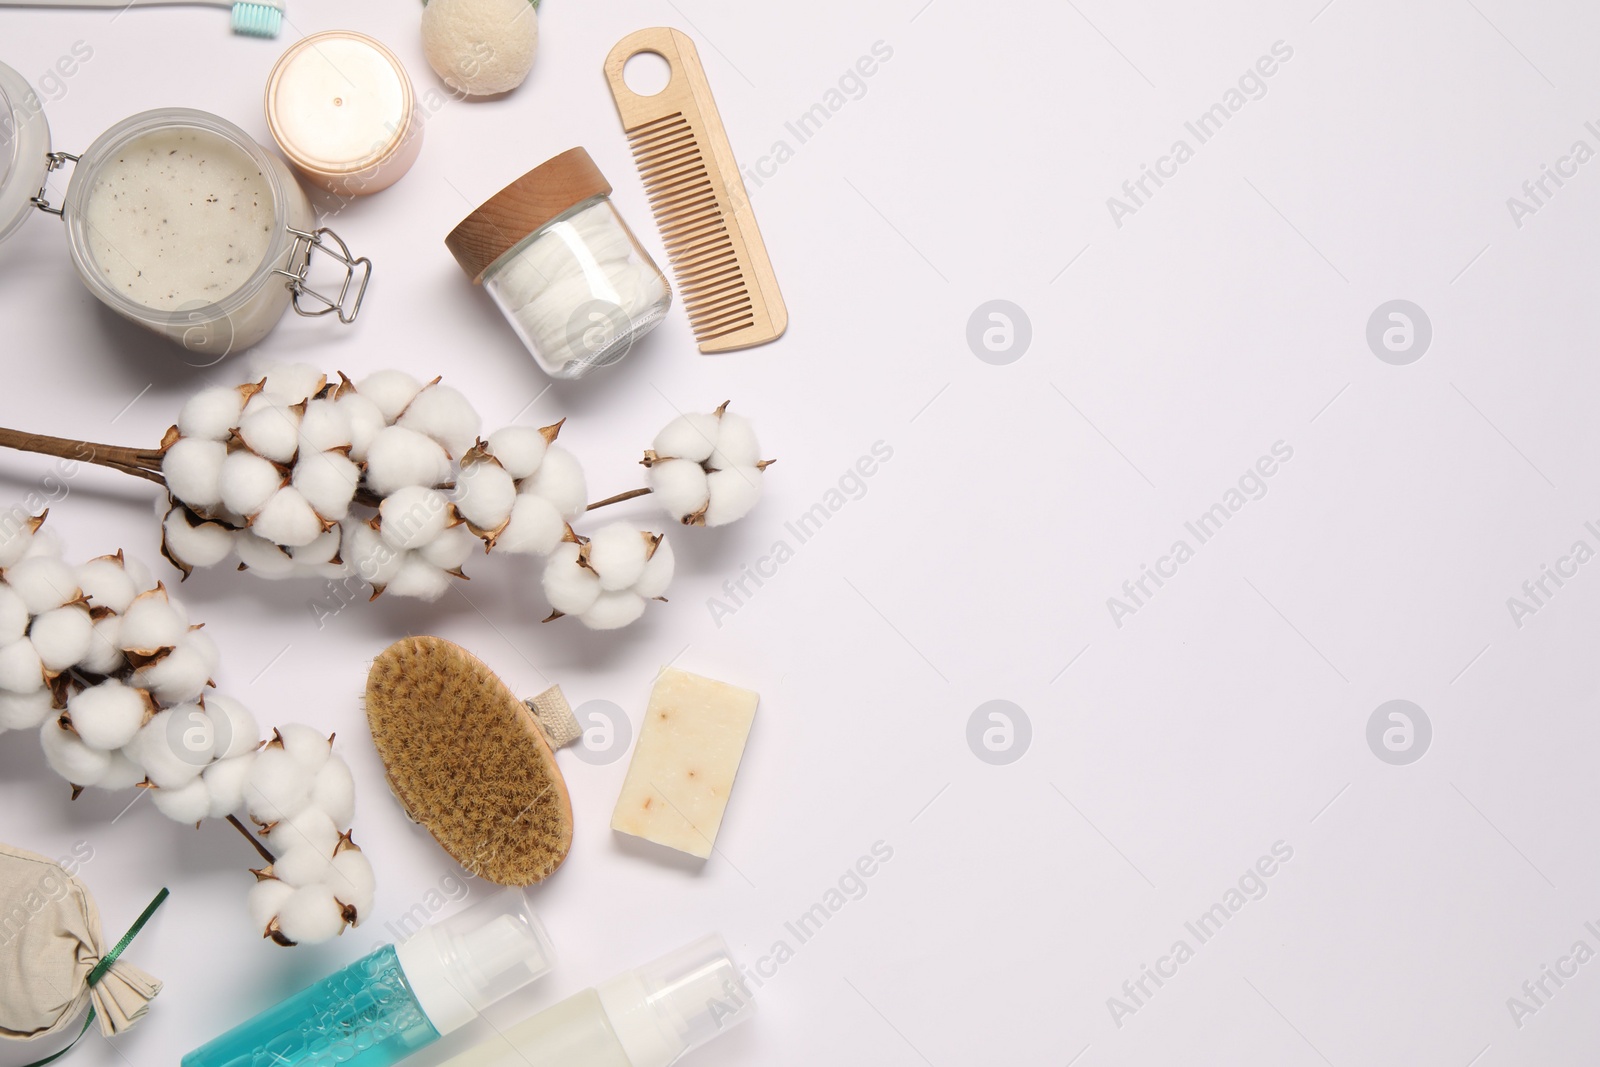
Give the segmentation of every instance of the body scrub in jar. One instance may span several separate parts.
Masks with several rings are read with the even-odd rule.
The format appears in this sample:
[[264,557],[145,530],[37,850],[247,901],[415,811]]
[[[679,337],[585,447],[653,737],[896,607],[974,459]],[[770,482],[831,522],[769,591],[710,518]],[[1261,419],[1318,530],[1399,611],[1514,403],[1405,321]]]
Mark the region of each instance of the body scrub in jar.
[[634,341],[659,323],[671,303],[670,285],[610,203],[611,187],[583,148],[575,148],[551,159],[503,189],[464,220],[446,238],[447,247],[474,283],[483,285],[542,369],[554,379],[574,379],[622,359]]
[[[232,123],[202,111],[166,109],[138,114],[114,126],[93,143],[78,162],[62,208],[73,260],[85,285],[114,311],[200,354],[218,357],[252,346],[272,330],[291,303],[302,315],[337,311],[344,322],[355,318],[371,264],[350,259],[342,243],[328,231],[315,230],[315,216],[307,197],[285,165]],[[336,302],[305,288],[312,249],[330,250],[346,267],[344,290]],[[360,282],[351,308],[345,307],[358,273]],[[337,252],[322,242],[331,237]]]
[[[210,363],[262,340],[291,305],[301,315],[336,314],[343,323],[355,320],[370,274],[370,261],[352,258],[343,242],[329,230],[317,228],[310,203],[286,165],[231,122],[199,110],[165,109],[134,115],[102,134],[80,157],[51,149],[48,125],[31,88],[14,70],[0,63],[0,241],[38,210],[64,219],[72,261],[85,287],[119,315],[173,340]],[[343,266],[343,284],[335,297],[324,296],[307,284],[314,252],[321,252]],[[69,163],[76,164],[61,207],[51,206],[45,184],[49,173]]]
[[269,76],[266,94],[266,116],[273,138],[290,161],[311,183],[341,196],[365,195],[389,187],[409,170],[421,150],[422,126],[416,115],[414,87],[398,58],[378,41],[354,31],[329,31],[304,37],[281,57]]

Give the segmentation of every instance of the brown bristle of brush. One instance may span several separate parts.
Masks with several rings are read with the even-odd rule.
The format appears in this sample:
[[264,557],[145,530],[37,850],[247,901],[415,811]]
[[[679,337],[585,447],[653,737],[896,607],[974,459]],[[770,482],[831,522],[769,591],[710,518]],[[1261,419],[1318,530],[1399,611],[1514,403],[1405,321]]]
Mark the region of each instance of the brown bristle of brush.
[[[739,171],[693,42],[679,31],[654,27],[628,35],[609,54],[605,69],[692,326],[701,352],[719,352],[765,343],[783,334],[787,324],[787,312],[761,235],[739,177]],[[671,69],[670,83],[657,94],[642,98],[628,88],[622,74],[628,59],[645,50],[663,56]]]
[[553,753],[526,706],[481,661],[453,643],[434,637],[410,637],[395,643],[377,657],[367,677],[366,708],[372,736],[395,795],[410,816],[423,825],[466,871],[496,884],[521,886],[541,882],[562,864],[572,843],[573,823],[569,794]]

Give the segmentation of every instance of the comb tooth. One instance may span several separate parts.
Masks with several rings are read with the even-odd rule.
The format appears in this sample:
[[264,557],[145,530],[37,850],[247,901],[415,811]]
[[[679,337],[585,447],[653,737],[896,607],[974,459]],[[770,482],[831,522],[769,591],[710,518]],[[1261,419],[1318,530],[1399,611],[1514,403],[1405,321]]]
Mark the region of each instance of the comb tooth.
[[669,246],[675,270],[691,271],[699,269],[706,263],[722,258],[726,255],[729,244],[725,239],[725,233],[718,232],[689,242],[684,242]]
[[750,304],[750,295],[739,278],[734,278],[717,290],[703,291],[699,293],[684,294],[683,301],[686,307],[691,307],[696,315],[707,314],[723,307],[730,307],[736,304]]
[[724,336],[745,328],[753,324],[753,315],[747,315],[739,318],[715,322],[696,322],[691,318],[691,325],[695,328],[697,335],[709,338]]
[[687,284],[693,284],[732,263],[737,265],[738,261],[729,242],[725,241],[725,235],[718,235],[715,245],[697,251],[692,257],[675,254],[671,255],[674,272]]
[[680,293],[686,303],[713,305],[719,304],[729,297],[747,293],[742,278],[737,273],[694,287],[680,287]]
[[663,157],[670,157],[676,155],[700,155],[698,145],[691,135],[658,138],[648,143],[633,143],[632,147],[637,161],[646,166]]
[[679,289],[686,298],[727,283],[730,279],[735,282],[740,281],[737,262],[731,261],[721,264],[714,264],[711,270],[699,273],[689,272],[679,272],[683,279]]
[[645,188],[652,199],[669,197],[687,192],[701,192],[714,194],[703,169],[697,165],[694,169],[660,176],[653,175],[645,180]]
[[747,293],[741,292],[719,301],[703,303],[694,307],[692,313],[703,321],[718,321],[724,318],[738,317],[748,313],[750,309],[750,301]]
[[649,141],[665,136],[677,136],[693,128],[680,115],[674,115],[638,127],[628,132],[629,139],[636,141]]
[[697,190],[712,191],[707,174],[697,159],[692,166],[682,166],[669,171],[655,172],[641,171],[645,187],[652,198],[662,195],[685,190]]
[[663,238],[674,252],[674,260],[680,260],[692,247],[698,251],[701,243],[707,241],[713,241],[723,244],[728,243],[724,223],[720,215],[712,215],[693,226],[670,227],[662,230]]
[[714,191],[703,186],[689,188],[665,195],[653,195],[652,205],[658,216],[676,216],[689,210],[709,206],[715,210],[717,206],[717,201]]
[[723,223],[721,214],[714,202],[672,214],[660,220],[658,224],[664,236],[671,234],[672,238],[680,241],[708,227],[721,227]]

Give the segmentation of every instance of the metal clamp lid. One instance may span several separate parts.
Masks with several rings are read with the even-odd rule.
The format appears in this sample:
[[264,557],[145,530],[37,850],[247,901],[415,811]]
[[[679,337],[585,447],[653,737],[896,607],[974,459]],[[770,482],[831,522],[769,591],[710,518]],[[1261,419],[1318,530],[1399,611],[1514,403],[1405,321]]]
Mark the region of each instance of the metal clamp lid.
[[29,202],[42,211],[62,218],[65,209],[52,206],[47,199],[49,175],[60,168],[66,162],[78,163],[80,156],[69,153],[56,151],[46,152],[46,163],[44,179],[37,194],[29,198]]
[[[365,257],[353,259],[346,243],[327,227],[308,232],[289,227],[288,232],[296,238],[290,262],[299,264],[293,271],[275,267],[274,272],[289,279],[289,287],[293,294],[293,306],[297,314],[306,317],[316,317],[335,312],[342,324],[352,324],[358,315],[371,274],[371,260]],[[332,299],[309,287],[307,280],[315,251],[320,251],[345,267],[345,275],[337,299]],[[302,296],[316,302],[311,310],[301,305]],[[345,306],[354,285],[354,299],[347,311]],[[324,238],[328,239],[335,248],[324,242]]]

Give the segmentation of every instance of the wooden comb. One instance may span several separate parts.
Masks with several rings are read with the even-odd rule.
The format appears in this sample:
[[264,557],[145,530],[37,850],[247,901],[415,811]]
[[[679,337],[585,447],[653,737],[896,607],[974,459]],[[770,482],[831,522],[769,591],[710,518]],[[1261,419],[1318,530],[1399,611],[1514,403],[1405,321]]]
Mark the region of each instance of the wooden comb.
[[[675,29],[660,27],[636,31],[619,42],[606,58],[605,72],[644,183],[701,353],[721,352],[766,343],[784,334],[788,314],[729,143],[693,40]],[[624,82],[624,67],[634,55],[651,52],[666,60],[672,73],[666,88],[651,96],[636,95]]]

